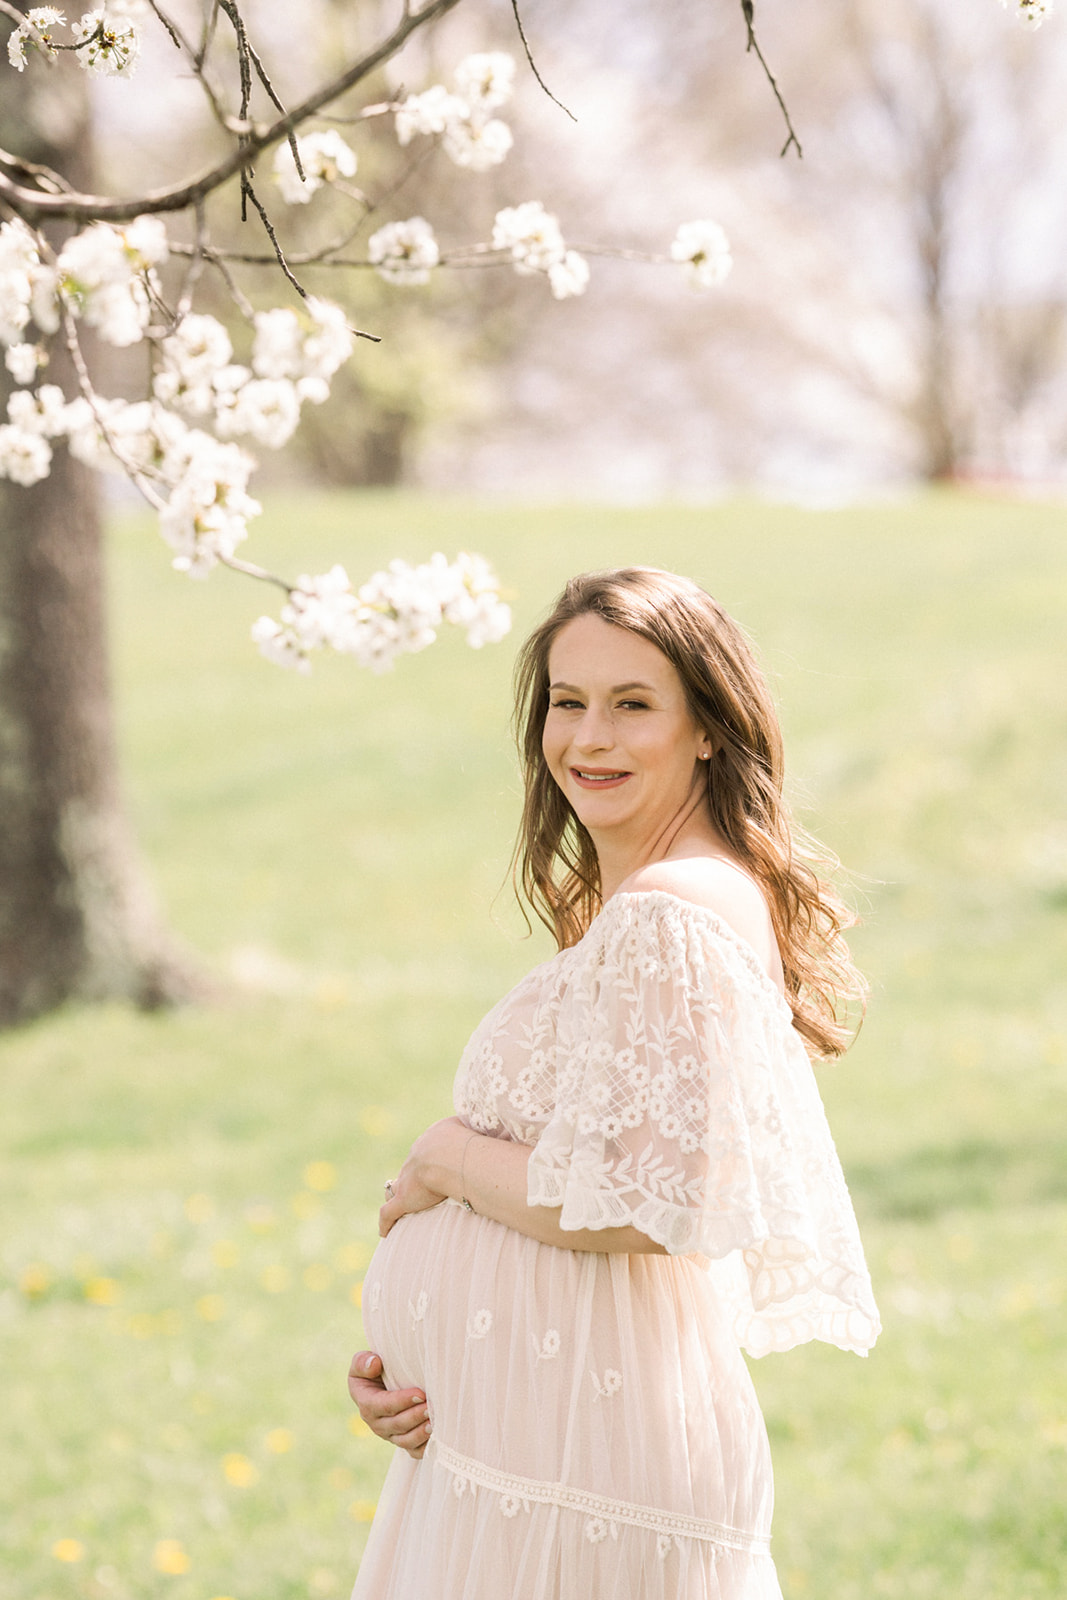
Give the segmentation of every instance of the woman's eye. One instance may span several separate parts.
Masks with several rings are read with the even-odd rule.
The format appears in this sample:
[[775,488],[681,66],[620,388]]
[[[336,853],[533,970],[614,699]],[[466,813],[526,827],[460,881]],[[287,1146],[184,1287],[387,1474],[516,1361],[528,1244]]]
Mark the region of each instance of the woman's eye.
[[649,709],[647,703],[639,700],[627,700],[619,703],[622,709],[633,710],[644,710]]
[[550,702],[550,709],[581,709],[581,702],[573,699],[559,699]]

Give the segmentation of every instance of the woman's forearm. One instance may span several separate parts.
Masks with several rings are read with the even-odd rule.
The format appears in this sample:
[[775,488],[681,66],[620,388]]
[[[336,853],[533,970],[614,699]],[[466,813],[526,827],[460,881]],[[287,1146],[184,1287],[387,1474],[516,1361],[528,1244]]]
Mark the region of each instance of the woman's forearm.
[[474,1210],[542,1243],[570,1250],[615,1253],[667,1253],[663,1247],[633,1227],[573,1230],[560,1227],[561,1209],[527,1203],[530,1146],[473,1133],[456,1119],[434,1126],[423,1163],[424,1183],[442,1196],[468,1202]]

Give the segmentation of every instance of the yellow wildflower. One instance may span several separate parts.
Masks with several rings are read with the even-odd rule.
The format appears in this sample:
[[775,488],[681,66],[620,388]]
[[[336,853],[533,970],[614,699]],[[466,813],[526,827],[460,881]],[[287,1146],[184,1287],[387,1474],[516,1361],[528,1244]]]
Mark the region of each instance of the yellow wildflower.
[[115,1279],[108,1277],[91,1277],[85,1283],[83,1289],[85,1299],[94,1305],[109,1306],[116,1304],[120,1297],[121,1290],[119,1285]]
[[29,1298],[36,1298],[45,1294],[52,1284],[52,1275],[48,1267],[41,1263],[31,1263],[22,1273],[19,1280],[20,1291]]
[[259,1471],[255,1464],[246,1456],[238,1452],[230,1452],[225,1455],[222,1462],[224,1475],[229,1483],[236,1487],[244,1488],[252,1485],[259,1479]]
[[303,1180],[306,1187],[317,1192],[325,1192],[335,1187],[337,1180],[337,1170],[331,1162],[324,1160],[318,1160],[310,1163],[305,1167],[303,1174]]
[[165,1575],[178,1576],[188,1572],[191,1560],[179,1540],[173,1539],[162,1539],[156,1543],[153,1552],[153,1565],[156,1571]]

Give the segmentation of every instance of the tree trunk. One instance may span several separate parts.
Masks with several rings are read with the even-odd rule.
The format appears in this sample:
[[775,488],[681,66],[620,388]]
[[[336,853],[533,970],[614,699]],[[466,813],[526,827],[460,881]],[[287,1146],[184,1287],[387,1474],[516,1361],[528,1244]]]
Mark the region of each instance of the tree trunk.
[[[0,480],[0,1027],[28,1019],[73,998],[123,998],[151,1007],[192,994],[192,972],[162,930],[121,803],[107,659],[101,513],[96,478],[58,443],[50,477],[28,489]],[[0,143],[20,157],[49,165],[79,188],[91,188],[89,110],[83,75],[33,62],[24,74],[7,73],[0,117]],[[69,358],[59,335],[51,341],[47,378],[73,393]],[[0,400],[11,389],[0,367]]]

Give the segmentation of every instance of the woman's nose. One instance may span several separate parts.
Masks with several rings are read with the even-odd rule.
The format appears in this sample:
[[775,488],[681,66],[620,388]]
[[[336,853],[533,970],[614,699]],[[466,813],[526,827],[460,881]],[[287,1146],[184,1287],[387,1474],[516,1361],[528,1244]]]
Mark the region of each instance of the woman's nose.
[[614,743],[614,731],[610,717],[600,709],[590,706],[585,712],[576,731],[574,742],[577,748],[589,752],[611,748]]

